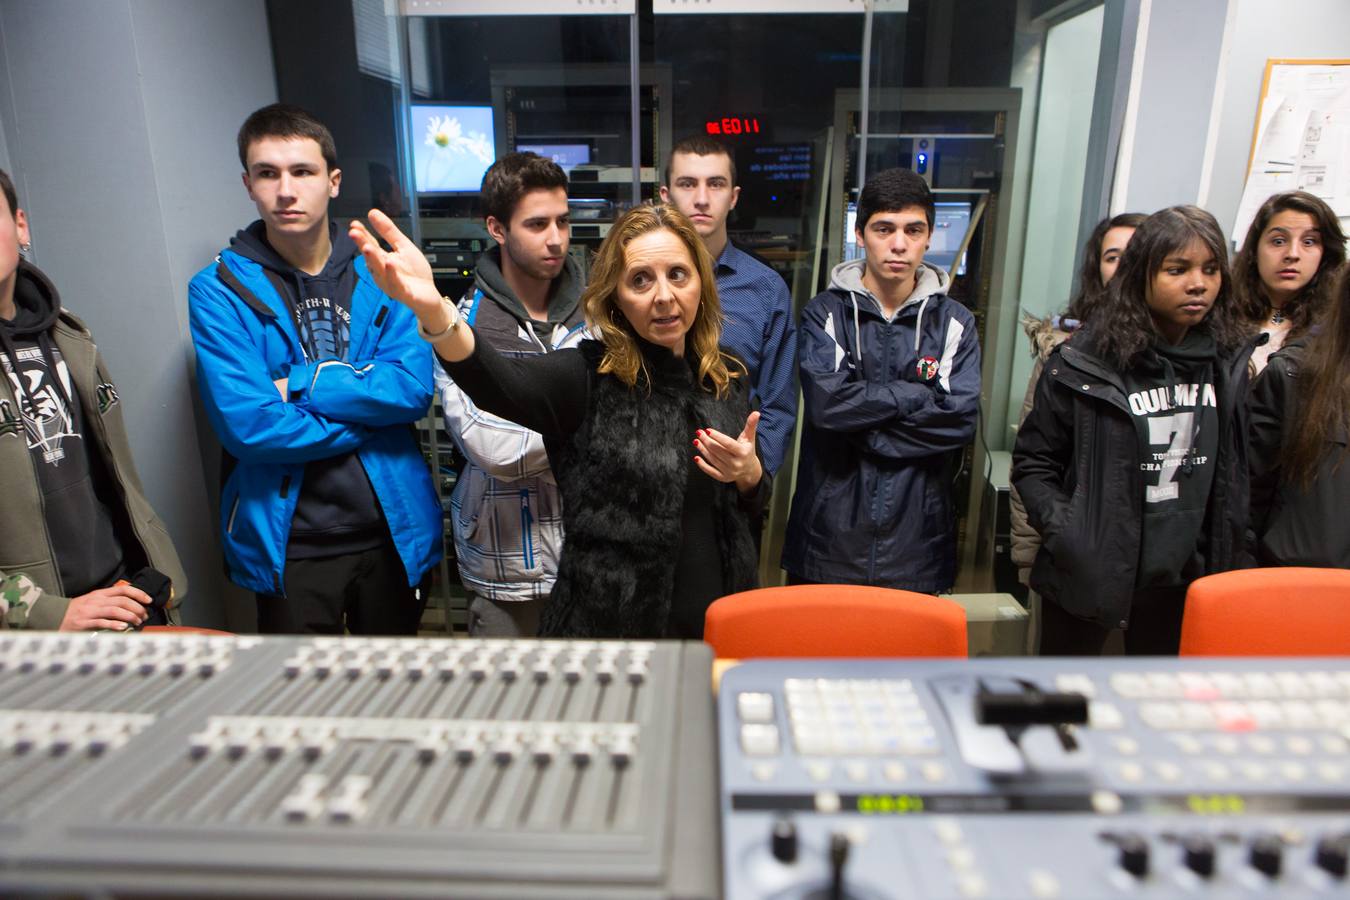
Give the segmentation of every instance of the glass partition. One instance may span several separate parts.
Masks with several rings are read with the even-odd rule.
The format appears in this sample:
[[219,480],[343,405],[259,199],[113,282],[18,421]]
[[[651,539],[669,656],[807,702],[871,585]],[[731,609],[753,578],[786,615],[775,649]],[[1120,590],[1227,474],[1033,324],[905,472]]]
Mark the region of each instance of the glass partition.
[[[1024,347],[1017,338],[1017,313],[1058,304],[1074,260],[1086,128],[1100,31],[1099,0],[1049,4],[1030,0],[597,0],[351,0],[350,4],[269,1],[280,98],[312,109],[333,127],[344,169],[343,193],[333,211],[345,217],[377,205],[400,221],[429,254],[446,295],[458,296],[471,284],[476,257],[489,245],[475,198],[483,169],[504,152],[527,148],[555,158],[571,176],[572,253],[583,268],[617,216],[636,202],[656,196],[671,145],[687,135],[714,135],[734,152],[741,195],[728,226],[731,242],[760,258],[785,280],[797,309],[828,284],[830,267],[857,254],[852,212],[862,180],[883,168],[902,165],[923,175],[938,196],[938,216],[928,258],[952,276],[951,294],[973,310],[984,350],[984,420],[980,437],[962,469],[962,589],[993,588],[990,560],[996,546],[1011,420],[1025,387]],[[779,583],[777,560],[794,478],[791,455],[780,473],[760,570],[765,583]],[[1035,303],[1023,300],[1023,268],[1035,284]]]

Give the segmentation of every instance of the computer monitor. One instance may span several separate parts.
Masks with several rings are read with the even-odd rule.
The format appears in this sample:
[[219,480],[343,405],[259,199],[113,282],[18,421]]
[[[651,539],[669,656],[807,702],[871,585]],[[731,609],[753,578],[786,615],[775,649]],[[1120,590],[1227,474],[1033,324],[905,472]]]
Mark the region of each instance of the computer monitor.
[[588,165],[591,161],[591,147],[587,144],[518,144],[515,149],[520,152],[533,152],[558,164],[564,171],[569,173],[573,167],[580,165]]
[[496,158],[492,107],[449,103],[417,103],[410,106],[415,189],[421,195],[478,193],[483,176]]
[[[972,204],[964,201],[940,201],[935,203],[935,217],[930,245],[925,254],[925,261],[945,271],[949,271],[970,226]],[[857,206],[855,202],[849,202],[846,209],[844,228],[843,260],[861,259],[864,254],[856,239]],[[966,271],[966,255],[962,254],[960,262],[956,269],[955,275],[964,275]]]
[[[944,202],[935,203],[935,220],[929,248],[925,255],[925,260],[946,271],[950,271],[970,227],[972,206],[969,202]],[[955,270],[955,275],[964,275],[966,271],[966,259],[964,253]]]

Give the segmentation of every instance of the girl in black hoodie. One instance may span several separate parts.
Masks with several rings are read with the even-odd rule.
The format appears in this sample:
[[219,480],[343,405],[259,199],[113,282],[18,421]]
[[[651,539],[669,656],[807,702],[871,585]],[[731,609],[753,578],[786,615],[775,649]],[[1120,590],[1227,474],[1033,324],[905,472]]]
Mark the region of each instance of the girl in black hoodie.
[[1212,215],[1189,205],[1156,212],[1141,224],[1126,249],[1108,301],[1098,305],[1083,329],[1049,356],[1037,386],[1033,409],[1019,432],[1013,459],[1013,481],[1043,542],[1032,570],[1031,586],[1044,596],[1041,652],[1046,655],[1099,654],[1111,629],[1124,629],[1126,650],[1132,654],[1171,654],[1177,651],[1186,586],[1197,576],[1234,567],[1240,549],[1247,504],[1244,406],[1247,352],[1232,302],[1225,241]]

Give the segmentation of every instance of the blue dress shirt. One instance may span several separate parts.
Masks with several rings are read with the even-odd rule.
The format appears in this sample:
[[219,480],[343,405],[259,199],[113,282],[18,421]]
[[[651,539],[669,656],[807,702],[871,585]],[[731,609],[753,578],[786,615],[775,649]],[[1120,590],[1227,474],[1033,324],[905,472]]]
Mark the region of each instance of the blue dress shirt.
[[794,429],[797,405],[797,389],[794,382],[795,368],[796,336],[790,295],[783,279],[778,273],[728,242],[715,264],[716,281],[724,319],[721,345],[738,356],[748,368],[754,398],[758,401],[761,417],[757,431],[758,449],[770,474],[775,474],[781,465]]

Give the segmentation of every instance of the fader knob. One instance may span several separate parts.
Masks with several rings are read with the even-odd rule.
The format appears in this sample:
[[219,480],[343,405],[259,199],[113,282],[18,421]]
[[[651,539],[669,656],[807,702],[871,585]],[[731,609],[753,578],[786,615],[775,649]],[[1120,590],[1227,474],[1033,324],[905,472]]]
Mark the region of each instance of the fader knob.
[[1183,860],[1185,865],[1202,878],[1208,878],[1212,876],[1215,869],[1216,853],[1214,842],[1207,835],[1193,835],[1186,838],[1183,843]]
[[790,864],[796,861],[798,853],[798,838],[797,829],[791,819],[783,817],[775,820],[771,831],[771,852],[775,859],[784,864]]
[[1346,877],[1350,861],[1350,835],[1340,835],[1323,837],[1316,846],[1315,861],[1318,866],[1335,878],[1342,878]]
[[1119,852],[1118,864],[1125,871],[1138,878],[1144,878],[1148,874],[1150,862],[1150,851],[1148,843],[1142,836],[1131,832],[1120,836],[1117,843]]
[[1283,844],[1279,837],[1271,834],[1262,834],[1255,837],[1249,849],[1248,861],[1250,865],[1255,869],[1272,878],[1278,877],[1281,871],[1282,866]]

